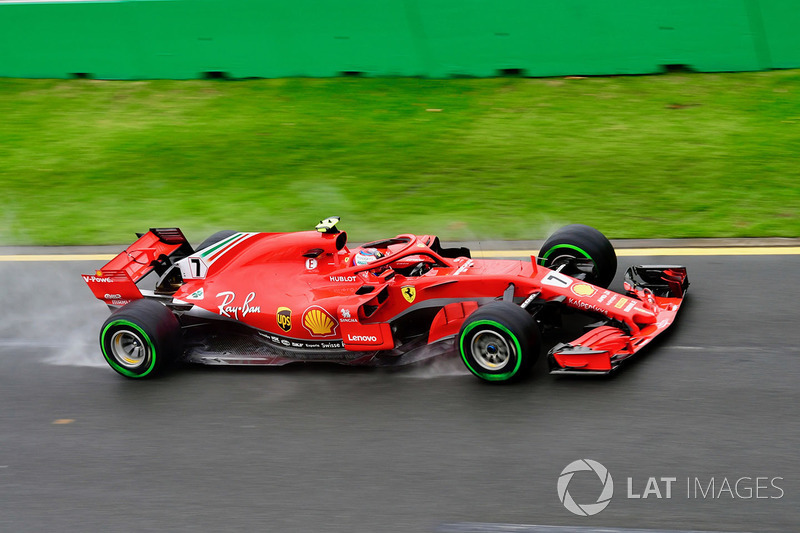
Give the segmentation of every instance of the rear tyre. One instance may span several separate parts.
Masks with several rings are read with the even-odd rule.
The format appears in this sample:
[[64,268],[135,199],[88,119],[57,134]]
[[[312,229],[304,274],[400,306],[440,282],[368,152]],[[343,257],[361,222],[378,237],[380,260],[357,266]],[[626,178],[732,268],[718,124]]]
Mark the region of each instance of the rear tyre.
[[223,230],[213,234],[206,239],[197,247],[196,246],[196,251],[200,251],[213,245],[237,233],[236,231],[230,230]]
[[591,265],[591,272],[586,274],[585,281],[601,287],[607,288],[615,276],[617,267],[617,259],[613,246],[601,232],[592,227],[579,224],[573,224],[561,228],[552,234],[544,243],[538,257],[538,263],[548,268],[554,269],[563,264],[568,263],[563,273],[574,276],[581,272],[575,260],[588,260]]
[[492,302],[481,307],[471,314],[464,323],[457,338],[457,346],[462,359],[467,367],[476,377],[489,382],[503,382],[521,379],[529,375],[541,349],[541,342],[538,328],[532,317],[524,310],[518,306],[509,302]]
[[111,315],[106,321],[101,329],[100,338],[101,349],[108,364],[118,373],[128,378],[143,378],[155,376],[163,372],[182,352],[182,341],[179,322],[173,313],[163,305],[155,301],[140,299],[129,303]]

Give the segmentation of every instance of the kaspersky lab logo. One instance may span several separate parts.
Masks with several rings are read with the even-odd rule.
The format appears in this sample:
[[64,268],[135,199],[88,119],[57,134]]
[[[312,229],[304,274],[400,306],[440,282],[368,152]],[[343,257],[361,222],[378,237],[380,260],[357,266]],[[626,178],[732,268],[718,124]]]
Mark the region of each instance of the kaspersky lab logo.
[[[610,502],[613,495],[613,481],[611,475],[603,465],[596,461],[589,459],[580,459],[571,463],[564,468],[559,477],[557,485],[557,490],[560,501],[568,511],[580,516],[592,516],[597,514],[607,507]],[[574,501],[568,490],[568,487],[575,473],[582,471],[590,471],[595,473],[602,485],[602,489],[595,503],[590,503],[580,504]]]

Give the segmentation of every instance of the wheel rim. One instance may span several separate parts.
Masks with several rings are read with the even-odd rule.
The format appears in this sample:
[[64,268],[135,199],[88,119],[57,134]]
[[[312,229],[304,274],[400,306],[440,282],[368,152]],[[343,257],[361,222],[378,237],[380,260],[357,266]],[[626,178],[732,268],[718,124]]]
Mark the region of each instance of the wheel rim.
[[[579,275],[582,271],[579,267],[575,265],[574,261],[585,259],[579,255],[561,254],[552,259],[548,267],[553,270],[557,270],[561,265],[568,267],[561,271],[568,275]],[[593,259],[589,258],[592,263],[592,269],[590,275],[592,279],[588,281],[597,280],[599,274],[598,271],[597,266]]]
[[140,336],[133,332],[128,330],[119,330],[113,334],[110,343],[111,352],[116,362],[122,366],[129,369],[136,368],[144,364],[147,358],[147,351],[145,343]]
[[554,267],[563,264],[567,264],[572,261],[578,256],[570,254],[561,254],[554,257],[550,260],[550,264]]
[[514,352],[504,337],[495,331],[486,329],[478,332],[473,336],[470,346],[471,352],[475,360],[482,368],[492,371],[497,371],[503,369],[509,362]]

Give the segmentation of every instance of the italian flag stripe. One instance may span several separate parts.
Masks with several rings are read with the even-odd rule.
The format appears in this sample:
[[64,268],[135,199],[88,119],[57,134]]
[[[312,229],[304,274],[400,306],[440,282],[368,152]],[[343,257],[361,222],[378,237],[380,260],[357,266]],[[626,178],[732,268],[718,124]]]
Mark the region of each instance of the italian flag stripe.
[[210,266],[223,255],[240,244],[240,243],[256,234],[254,233],[239,233],[231,237],[233,238],[224,246],[215,251],[213,249],[208,257],[207,255],[208,263]]
[[243,234],[237,233],[213,245],[205,250],[201,255],[201,257],[206,257],[212,253],[228,244],[233,240],[237,238]]

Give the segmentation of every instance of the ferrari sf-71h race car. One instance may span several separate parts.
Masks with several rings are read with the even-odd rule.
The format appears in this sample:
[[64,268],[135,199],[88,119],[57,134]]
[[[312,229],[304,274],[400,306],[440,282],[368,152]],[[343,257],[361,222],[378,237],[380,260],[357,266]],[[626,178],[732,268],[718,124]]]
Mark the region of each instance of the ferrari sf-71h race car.
[[689,284],[684,266],[631,266],[625,274],[623,295],[607,289],[615,275],[617,262],[612,244],[595,228],[574,224],[556,231],[530,261],[473,259],[468,248],[445,248],[436,236],[404,234],[348,249],[346,233],[337,230],[338,216],[321,221],[314,231],[284,233],[218,232],[194,249],[178,228],[151,229],[94,274],[82,276],[96,297],[115,310],[101,328],[100,341],[103,357],[116,372],[131,379],[155,376],[176,359],[212,365],[281,365],[292,362],[326,361],[355,365],[401,365],[456,351],[472,374],[486,381],[499,383],[528,375],[541,349],[541,329],[559,327],[562,313],[588,314],[599,319],[578,339],[555,344],[546,356],[552,373],[609,374],[673,323]]

